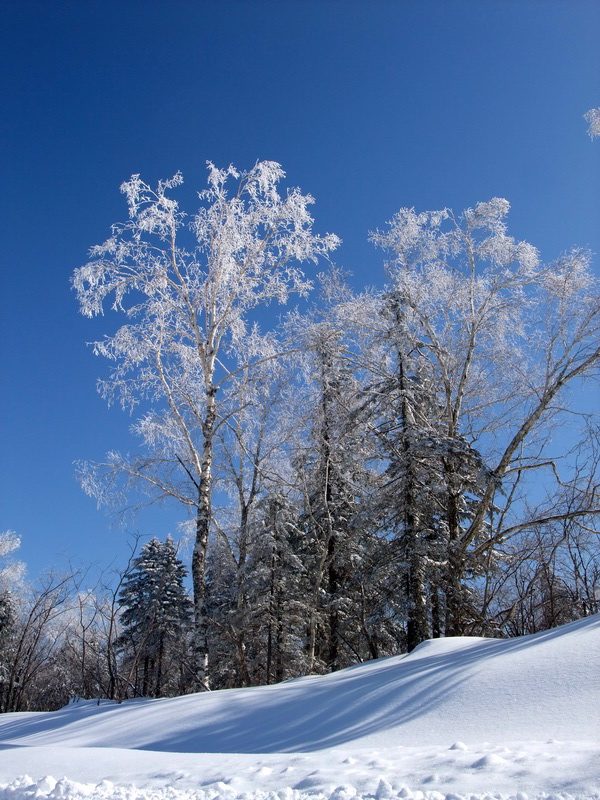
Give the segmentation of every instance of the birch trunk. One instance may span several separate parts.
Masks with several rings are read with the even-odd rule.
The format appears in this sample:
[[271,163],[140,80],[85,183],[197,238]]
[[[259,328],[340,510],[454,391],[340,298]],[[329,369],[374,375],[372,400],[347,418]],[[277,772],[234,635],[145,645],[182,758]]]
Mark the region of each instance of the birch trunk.
[[206,573],[208,544],[212,515],[211,486],[214,434],[216,415],[216,390],[212,386],[207,393],[206,413],[203,425],[203,445],[196,520],[196,537],[192,560],[192,578],[194,597],[194,661],[197,681],[199,688],[210,690],[210,681],[208,655],[208,620],[206,606]]

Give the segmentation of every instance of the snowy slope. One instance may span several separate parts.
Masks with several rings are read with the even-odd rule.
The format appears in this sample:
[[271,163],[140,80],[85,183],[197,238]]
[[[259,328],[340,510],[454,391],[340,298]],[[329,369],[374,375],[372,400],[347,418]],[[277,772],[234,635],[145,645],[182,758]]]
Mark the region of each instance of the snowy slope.
[[[53,796],[119,797],[125,782],[147,787],[144,794],[122,794],[128,797],[255,797],[278,791],[280,800],[309,795],[345,800],[354,795],[427,798],[481,796],[489,791],[516,797],[519,792],[534,796],[560,793],[582,798],[600,797],[600,617],[596,616],[542,634],[506,641],[464,637],[426,642],[409,655],[382,659],[325,676],[302,678],[279,685],[117,705],[85,703],[45,714],[8,714],[0,719],[0,797]],[[63,774],[85,786],[54,782]],[[91,787],[106,778],[118,785]],[[34,777],[17,781],[24,772]],[[55,777],[40,783],[46,773]]]

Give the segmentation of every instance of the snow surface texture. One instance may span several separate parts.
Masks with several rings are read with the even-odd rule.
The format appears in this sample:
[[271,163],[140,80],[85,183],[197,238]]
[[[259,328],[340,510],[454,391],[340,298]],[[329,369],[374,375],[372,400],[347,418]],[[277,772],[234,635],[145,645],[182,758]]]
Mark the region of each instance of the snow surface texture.
[[600,800],[600,619],[598,615],[540,634],[507,641],[466,637],[425,642],[409,655],[377,660],[322,677],[306,677],[273,686],[214,692],[169,699],[132,701],[123,704],[80,702],[53,713],[17,713],[0,716],[0,800],[30,798],[186,800],[356,800],[360,798],[424,800],[570,798]]

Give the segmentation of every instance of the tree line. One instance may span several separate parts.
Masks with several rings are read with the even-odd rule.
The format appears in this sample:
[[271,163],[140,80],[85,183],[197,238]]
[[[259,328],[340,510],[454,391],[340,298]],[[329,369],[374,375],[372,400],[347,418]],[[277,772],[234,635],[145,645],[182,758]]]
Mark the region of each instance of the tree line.
[[[508,235],[508,201],[496,198],[461,212],[401,210],[370,238],[383,254],[387,285],[381,290],[354,291],[330,260],[338,238],[314,234],[310,197],[295,189],[280,192],[283,170],[272,162],[260,162],[247,172],[209,167],[209,180],[196,215],[187,218],[173,198],[182,176],[151,187],[135,175],[122,186],[130,212],[72,279],[83,313],[93,317],[109,304],[125,323],[94,346],[112,367],[99,387],[104,397],[136,412],[137,455],[111,452],[103,462],[80,464],[81,485],[103,505],[118,508],[130,502],[178,502],[193,526],[192,606],[179,594],[181,635],[160,640],[159,654],[148,655],[141,643],[158,640],[148,629],[130,637],[128,657],[124,634],[135,622],[126,595],[117,593],[111,633],[102,646],[114,651],[113,676],[125,696],[269,683],[410,650],[427,638],[454,635],[508,636],[534,632],[598,610],[598,462],[600,440],[597,414],[579,412],[576,393],[599,377],[600,294],[587,251],[576,248],[545,264],[534,246]],[[267,329],[265,307],[307,294],[316,282],[315,300],[287,314],[279,326]],[[324,266],[310,283],[302,264],[321,260]],[[166,542],[151,545],[166,559]]]

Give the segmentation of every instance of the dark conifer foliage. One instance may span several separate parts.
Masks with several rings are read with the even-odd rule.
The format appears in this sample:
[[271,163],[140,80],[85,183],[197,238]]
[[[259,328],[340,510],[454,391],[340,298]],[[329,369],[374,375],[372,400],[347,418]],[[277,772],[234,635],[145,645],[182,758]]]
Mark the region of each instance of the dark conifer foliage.
[[185,685],[185,677],[190,668],[188,653],[188,640],[191,627],[192,605],[183,584],[187,571],[179,559],[172,539],[168,536],[164,544],[155,538],[142,547],[139,556],[134,559],[131,570],[125,577],[120,595],[122,631],[118,640],[124,659],[122,670],[134,696],[161,696],[180,693]]
[[11,667],[13,652],[16,616],[12,597],[10,591],[4,591],[0,596],[0,710],[7,710],[8,691],[9,691]]

